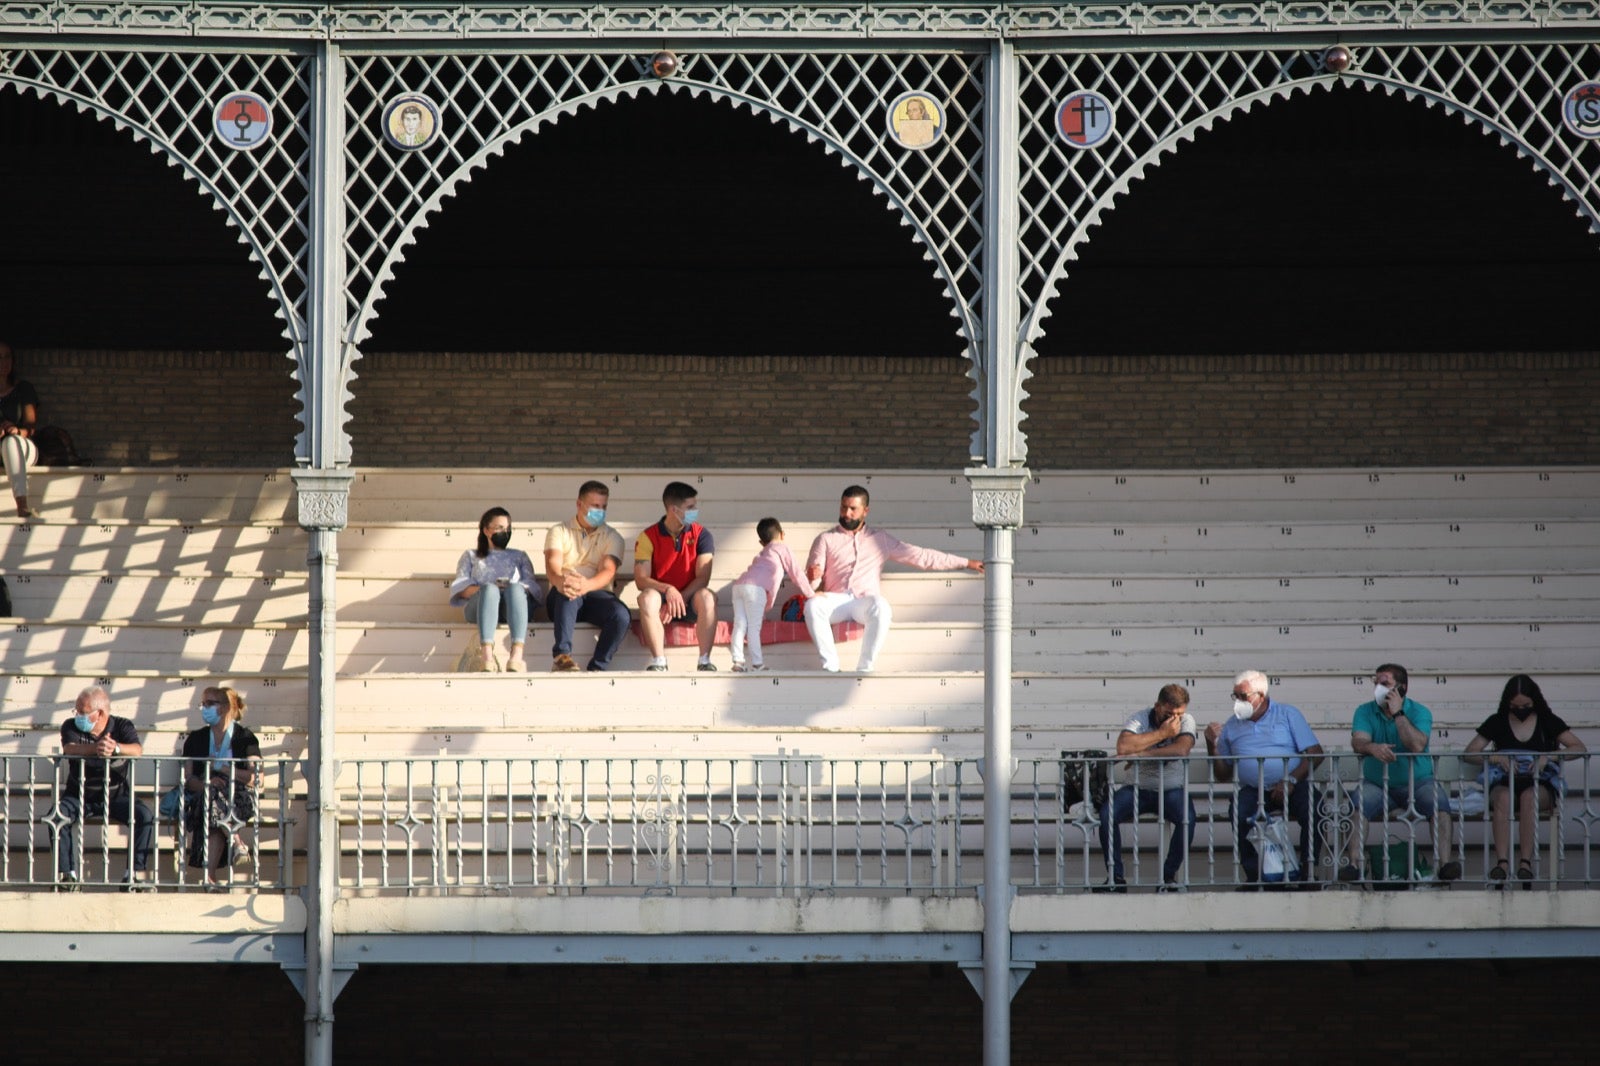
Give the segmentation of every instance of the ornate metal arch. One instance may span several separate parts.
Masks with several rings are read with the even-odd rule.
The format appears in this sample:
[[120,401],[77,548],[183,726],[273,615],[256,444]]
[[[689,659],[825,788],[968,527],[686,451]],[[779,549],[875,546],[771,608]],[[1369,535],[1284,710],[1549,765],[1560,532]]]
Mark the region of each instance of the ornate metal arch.
[[[304,162],[308,140],[310,89],[306,59],[288,52],[235,55],[31,49],[8,51],[0,68],[0,83],[90,113],[144,143],[208,195],[258,265],[298,367],[304,365],[308,187]],[[255,91],[276,107],[275,122],[270,141],[250,153],[217,146],[211,135],[210,109],[228,92]]]
[[[1196,135],[1257,105],[1346,80],[1441,107],[1495,135],[1550,178],[1595,232],[1600,232],[1600,145],[1571,136],[1562,125],[1558,110],[1565,89],[1584,80],[1582,71],[1600,67],[1600,48],[1594,45],[1436,45],[1354,46],[1357,65],[1344,75],[1324,72],[1319,50],[1289,49],[1203,53],[1130,53],[1041,54],[1024,57],[1020,254],[1023,261],[1018,293],[1022,304],[1016,383],[1021,397],[1049,303],[1090,232],[1147,171]],[[1054,111],[1044,105],[1082,87],[1132,106],[1118,115],[1117,138],[1102,152],[1062,147],[1054,134]]]
[[765,102],[716,87],[680,79],[664,80],[653,79],[606,87],[566,101],[515,126],[468,157],[455,172],[447,174],[398,231],[388,253],[378,265],[370,287],[346,332],[349,343],[358,344],[370,335],[369,326],[397,265],[405,260],[405,250],[417,241],[420,232],[464,183],[470,182],[473,172],[486,167],[492,157],[546,126],[600,105],[664,91],[710,97],[770,118],[822,147],[844,167],[855,171],[859,179],[868,183],[874,195],[884,196],[888,208],[897,212],[904,227],[911,229],[911,239],[924,247],[924,259],[934,262],[934,275],[944,286],[944,296],[952,302],[951,315],[958,320],[956,334],[970,341],[977,333],[968,307],[957,294],[957,284],[944,258],[929,250],[935,246],[934,239],[904,196],[831,134]]
[[[355,360],[387,281],[428,218],[479,166],[542,125],[605,102],[662,90],[708,95],[784,124],[838,157],[896,209],[941,280],[976,375],[980,370],[976,347],[983,302],[982,253],[983,54],[976,51],[759,52],[706,50],[682,55],[680,72],[664,83],[649,72],[649,52],[462,52],[419,56],[378,50],[345,54],[346,259],[343,381],[347,398]],[[390,148],[377,125],[385,102],[402,92],[424,92],[441,108],[442,142],[413,153]],[[927,92],[947,107],[944,136],[928,151],[901,149],[885,137],[885,107],[896,95],[913,89]]]

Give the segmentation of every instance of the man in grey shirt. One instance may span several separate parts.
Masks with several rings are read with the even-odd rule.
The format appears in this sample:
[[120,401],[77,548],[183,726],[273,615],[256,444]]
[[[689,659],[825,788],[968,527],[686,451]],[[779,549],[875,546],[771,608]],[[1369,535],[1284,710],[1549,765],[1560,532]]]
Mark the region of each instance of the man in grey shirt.
[[1099,836],[1110,879],[1096,891],[1126,892],[1119,824],[1140,815],[1157,815],[1174,826],[1163,867],[1162,892],[1185,890],[1177,877],[1195,830],[1195,809],[1188,795],[1186,758],[1197,740],[1197,726],[1187,711],[1190,696],[1182,685],[1169,684],[1161,688],[1154,706],[1130,717],[1117,740],[1116,757],[1128,759],[1135,770],[1135,784],[1119,787],[1100,810]]

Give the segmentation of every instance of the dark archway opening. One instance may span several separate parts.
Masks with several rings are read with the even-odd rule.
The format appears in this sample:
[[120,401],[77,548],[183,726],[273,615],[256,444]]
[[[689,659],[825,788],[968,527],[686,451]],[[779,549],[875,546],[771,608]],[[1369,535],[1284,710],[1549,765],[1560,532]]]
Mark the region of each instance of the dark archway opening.
[[959,356],[964,348],[933,268],[880,196],[802,135],[724,103],[661,91],[583,111],[525,138],[462,186],[407,253],[378,308],[365,351],[540,352],[723,356],[740,355]]
[[1600,288],[1600,242],[1529,162],[1460,118],[1404,98],[1343,86],[1272,103],[1199,135],[1136,184],[1071,266],[1036,346],[1042,356],[1106,355],[1590,351],[1597,346],[1589,294]]
[[237,234],[190,181],[126,132],[68,106],[6,88],[0,91],[0,195],[6,206],[0,229],[0,336],[18,348],[148,350],[283,351],[287,345],[267,287]]

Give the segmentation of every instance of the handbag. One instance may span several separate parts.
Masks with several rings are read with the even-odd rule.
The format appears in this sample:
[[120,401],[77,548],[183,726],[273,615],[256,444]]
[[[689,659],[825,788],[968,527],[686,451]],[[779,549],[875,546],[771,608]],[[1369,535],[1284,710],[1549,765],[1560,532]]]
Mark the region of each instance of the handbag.
[[1062,785],[1061,807],[1064,811],[1088,799],[1097,811],[1109,800],[1110,788],[1107,752],[1103,750],[1061,751]]
[[1258,851],[1260,880],[1267,882],[1285,882],[1293,879],[1299,874],[1299,859],[1291,840],[1288,820],[1280,814],[1271,816],[1265,820],[1257,819],[1248,835]]
[[170,821],[176,821],[181,818],[184,788],[179,784],[163,794],[158,805],[158,814],[160,819]]

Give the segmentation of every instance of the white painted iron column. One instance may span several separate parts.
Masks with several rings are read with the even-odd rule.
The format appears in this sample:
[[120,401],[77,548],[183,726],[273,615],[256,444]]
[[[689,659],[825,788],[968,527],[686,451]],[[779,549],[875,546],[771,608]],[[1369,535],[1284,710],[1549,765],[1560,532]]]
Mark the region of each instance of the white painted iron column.
[[1010,1062],[1011,1030],[1010,1002],[1016,986],[1011,953],[1010,794],[1013,769],[1011,715],[1013,534],[1022,521],[1023,490],[1028,477],[1022,445],[1017,332],[1021,312],[1018,287],[1018,65],[1012,43],[1000,38],[991,43],[985,70],[984,130],[985,134],[982,329],[979,372],[982,467],[966,471],[973,493],[973,521],[984,533],[985,590],[983,971],[982,975],[984,1066],[1004,1066]]
[[309,656],[308,712],[309,744],[306,967],[302,989],[305,1001],[305,1062],[310,1066],[331,1066],[333,1059],[333,1003],[342,982],[334,967],[333,909],[338,893],[339,859],[334,741],[335,715],[337,533],[347,524],[350,473],[342,446],[344,221],[343,66],[338,45],[321,42],[314,63],[308,315],[308,348],[301,361],[301,395],[305,424],[297,449],[298,521],[309,532]]

